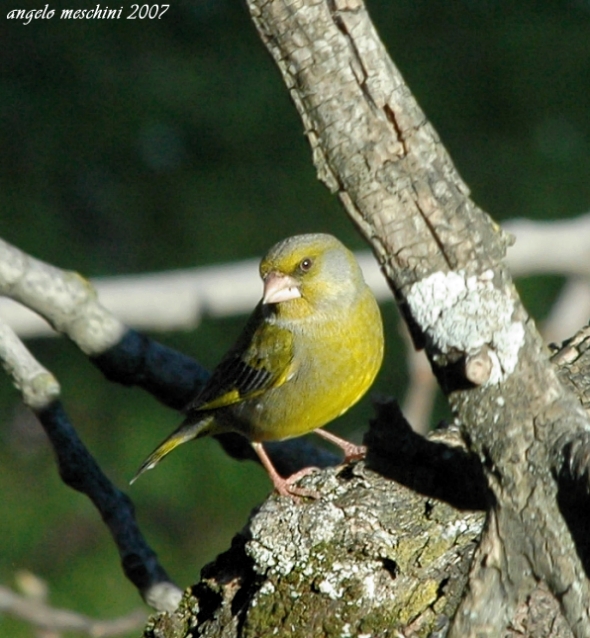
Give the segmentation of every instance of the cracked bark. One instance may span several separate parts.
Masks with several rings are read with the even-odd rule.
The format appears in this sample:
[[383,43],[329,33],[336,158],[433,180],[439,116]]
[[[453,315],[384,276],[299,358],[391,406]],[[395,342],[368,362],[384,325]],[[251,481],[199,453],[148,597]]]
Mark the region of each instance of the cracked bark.
[[[322,493],[322,499],[299,505],[273,495],[254,515],[246,527],[235,537],[231,548],[203,570],[201,581],[189,589],[178,612],[152,617],[145,637],[182,636],[232,637],[369,635],[376,636],[444,636],[463,595],[469,569],[481,535],[489,493],[479,460],[467,451],[457,428],[442,429],[426,439],[412,432],[393,401],[376,405],[378,413],[365,440],[370,450],[366,463],[329,469],[307,478],[305,485]],[[519,606],[500,635],[506,638],[529,637],[571,638],[572,634],[560,611],[559,604],[543,583],[539,583]],[[498,543],[489,551],[499,560],[505,560]],[[499,610],[497,605],[482,610],[492,619]],[[500,581],[491,579],[492,586],[501,587]],[[480,581],[478,586],[488,586],[490,582]],[[492,534],[486,542],[496,542]]]
[[[348,547],[344,531],[330,536],[331,554],[318,569],[333,568],[352,552],[368,553],[374,561],[402,539],[412,521],[427,525],[417,505],[408,521],[401,488],[388,482],[382,510],[375,502],[381,480],[377,476],[358,501],[346,489],[364,490],[368,475],[361,464],[348,481],[331,473],[311,479],[316,490],[324,486],[325,500],[294,510],[270,499],[236,542],[255,563],[251,570],[258,575],[249,604],[242,598],[231,616],[236,631],[217,623],[218,633],[207,633],[209,625],[220,622],[228,582],[206,569],[204,586],[216,591],[221,605],[210,615],[192,617],[198,624],[192,635],[270,635],[281,622],[290,634],[307,625],[315,630],[301,635],[381,634],[472,636],[525,635],[557,635],[590,636],[589,594],[578,510],[587,508],[589,418],[574,395],[560,381],[534,325],[521,304],[503,260],[510,238],[475,204],[437,136],[389,58],[360,0],[247,0],[253,21],[278,67],[303,122],[320,180],[336,195],[371,246],[407,319],[416,347],[424,347],[465,440],[467,458],[478,460],[484,480],[486,519],[466,583],[459,577],[438,584],[424,606],[405,601],[406,615],[391,613],[403,594],[381,599],[379,630],[345,611],[360,607],[373,613],[367,591],[345,570],[348,580],[335,578],[322,590],[320,573],[311,568],[305,592],[315,587],[317,596],[300,606],[302,590],[289,588],[308,563],[309,554],[298,555],[297,567],[281,573],[279,560],[303,542],[303,522],[310,510],[332,530],[323,509],[336,506],[343,512],[348,498],[355,514],[366,500],[371,504],[361,521],[378,513],[379,526],[389,518],[400,524],[374,556],[360,538]],[[284,532],[290,538],[270,557],[254,551],[250,534],[263,528],[259,518],[273,512],[268,524],[275,537]],[[400,567],[394,582],[424,567],[420,549],[406,562],[390,557]],[[557,609],[543,630],[531,626],[534,602]],[[429,539],[445,538],[457,522],[426,532]],[[202,589],[198,585],[186,608],[203,608]],[[342,603],[338,608],[329,592],[340,592]],[[256,634],[251,623],[262,608]],[[352,531],[364,525],[351,516]],[[241,580],[231,579],[234,594]],[[426,576],[420,591],[429,592]],[[415,464],[408,474],[421,471]]]

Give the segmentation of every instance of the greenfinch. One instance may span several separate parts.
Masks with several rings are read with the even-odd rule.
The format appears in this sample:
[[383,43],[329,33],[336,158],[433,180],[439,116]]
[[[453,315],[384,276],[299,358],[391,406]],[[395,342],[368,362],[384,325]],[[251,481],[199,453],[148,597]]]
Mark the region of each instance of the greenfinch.
[[195,438],[232,431],[248,438],[279,493],[296,497],[308,492],[292,485],[306,470],[286,479],[278,475],[261,442],[297,437],[313,431],[341,447],[348,458],[362,455],[363,449],[319,428],[345,412],[365,394],[378,372],[383,358],[383,328],[379,308],[354,256],[343,244],[331,235],[318,233],[290,237],[274,245],[260,263],[260,275],[264,285],[263,295],[236,342],[216,368],[200,393],[185,409],[185,420],[144,462],[132,481],[145,471],[152,468],[177,446]]

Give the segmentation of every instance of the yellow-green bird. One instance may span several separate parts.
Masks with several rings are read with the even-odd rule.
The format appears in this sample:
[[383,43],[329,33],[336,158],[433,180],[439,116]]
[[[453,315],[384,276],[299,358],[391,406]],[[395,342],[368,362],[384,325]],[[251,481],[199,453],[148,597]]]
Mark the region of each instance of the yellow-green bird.
[[278,474],[262,446],[262,442],[297,437],[313,431],[341,447],[349,459],[363,450],[319,428],[345,412],[365,394],[377,374],[383,360],[383,328],[379,308],[354,256],[343,244],[331,235],[318,233],[293,236],[276,244],[261,261],[260,272],[264,287],[263,297],[254,310],[237,341],[215,369],[201,392],[185,409],[186,419],[145,461],[132,481],[145,471],[152,468],[165,456],[179,445],[195,438],[232,431],[248,437],[280,495],[297,495],[309,493],[292,485],[303,473],[284,478]]

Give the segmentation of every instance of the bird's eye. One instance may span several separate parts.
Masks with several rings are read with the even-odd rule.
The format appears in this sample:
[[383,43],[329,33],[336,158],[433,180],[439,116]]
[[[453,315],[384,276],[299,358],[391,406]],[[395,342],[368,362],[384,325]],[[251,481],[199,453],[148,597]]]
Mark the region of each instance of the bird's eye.
[[306,272],[309,271],[313,264],[313,260],[310,257],[303,259],[300,263],[299,267],[302,272]]

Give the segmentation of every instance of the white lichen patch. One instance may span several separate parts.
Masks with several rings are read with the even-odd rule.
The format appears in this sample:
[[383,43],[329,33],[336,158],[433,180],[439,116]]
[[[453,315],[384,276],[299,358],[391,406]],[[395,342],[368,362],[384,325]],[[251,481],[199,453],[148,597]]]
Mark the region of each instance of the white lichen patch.
[[361,586],[361,597],[366,603],[373,602],[379,585],[376,581],[381,568],[380,564],[374,561],[367,561],[367,565],[361,565],[353,559],[333,563],[330,568],[326,570],[324,577],[317,585],[318,591],[327,596],[333,600],[337,600],[341,598],[353,582]]
[[468,534],[477,535],[479,531],[479,519],[472,517],[467,517],[465,518],[459,518],[443,526],[441,532],[441,537],[446,540],[454,540],[461,535]]
[[260,594],[265,595],[272,595],[276,590],[276,588],[273,582],[269,580],[266,580],[262,585],[259,590]]
[[325,595],[329,598],[333,600],[337,600],[341,598],[344,590],[343,586],[339,586],[339,583],[330,578],[326,578],[320,582],[319,581],[318,588],[319,592]]
[[495,286],[488,270],[480,276],[469,276],[460,272],[437,272],[411,286],[407,299],[411,311],[418,324],[429,337],[435,348],[443,354],[455,350],[474,356],[486,344],[489,348],[489,354],[492,364],[491,372],[486,384],[497,384],[514,371],[517,363],[519,350],[523,344],[525,331],[522,322],[513,320],[514,300]]
[[375,598],[377,591],[377,585],[375,573],[369,573],[365,575],[362,581],[364,597],[366,599],[372,600]]
[[262,508],[259,516],[255,517],[251,522],[252,540],[247,543],[246,550],[256,563],[262,567],[264,572],[273,573],[284,576],[290,573],[294,568],[309,565],[311,552],[317,553],[317,546],[324,544],[330,544],[344,516],[342,510],[331,503],[323,503],[321,507],[321,516],[317,515],[316,508],[319,504],[308,506],[303,513],[299,512],[300,505],[293,503],[292,508],[282,508],[280,518],[273,519],[272,523],[276,528],[276,533],[273,538],[273,542],[280,547],[280,551],[266,547],[255,538],[265,538],[265,530],[269,523],[266,515],[272,516],[275,509],[271,500]]
[[342,626],[340,636],[342,638],[351,638],[352,634],[352,631],[350,623],[346,623]]

